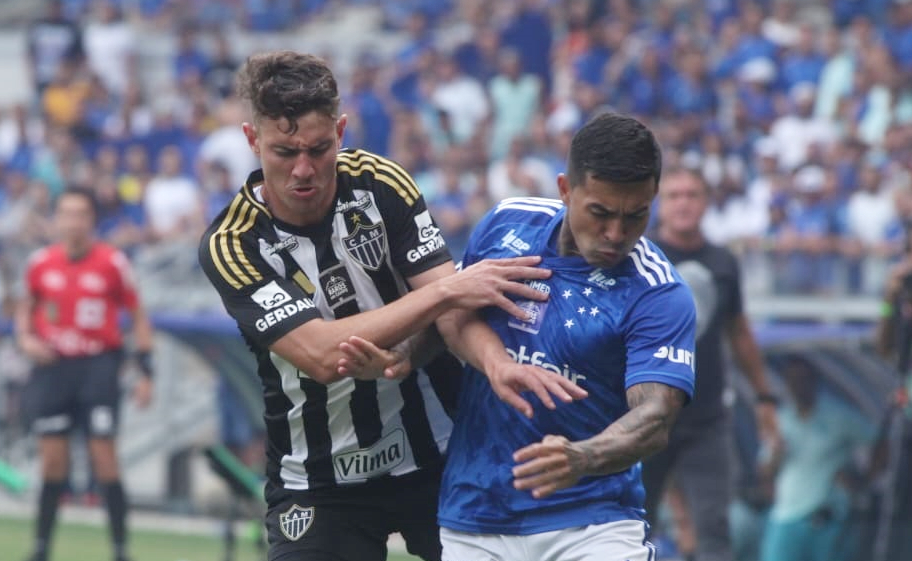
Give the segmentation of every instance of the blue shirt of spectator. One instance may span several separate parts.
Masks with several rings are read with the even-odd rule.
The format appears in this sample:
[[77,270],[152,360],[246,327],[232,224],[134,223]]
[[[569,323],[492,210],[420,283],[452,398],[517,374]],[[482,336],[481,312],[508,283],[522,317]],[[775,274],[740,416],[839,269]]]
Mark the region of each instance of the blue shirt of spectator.
[[667,80],[666,89],[669,94],[669,106],[677,116],[707,114],[715,109],[716,97],[709,80],[696,81],[676,72]]
[[389,135],[392,125],[391,119],[380,97],[372,89],[364,89],[351,93],[348,101],[352,104],[353,110],[360,126],[356,127],[347,126],[345,144],[351,146],[360,146],[371,152],[382,155],[389,155]]
[[550,91],[551,79],[550,55],[553,36],[551,26],[546,15],[541,11],[529,9],[522,9],[515,18],[506,25],[501,34],[502,45],[516,48],[521,55],[524,71],[535,74],[541,78],[544,92]]
[[784,55],[780,68],[779,74],[781,87],[784,91],[788,91],[795,85],[802,82],[818,83],[822,71],[828,59],[816,53],[808,54],[795,53]]

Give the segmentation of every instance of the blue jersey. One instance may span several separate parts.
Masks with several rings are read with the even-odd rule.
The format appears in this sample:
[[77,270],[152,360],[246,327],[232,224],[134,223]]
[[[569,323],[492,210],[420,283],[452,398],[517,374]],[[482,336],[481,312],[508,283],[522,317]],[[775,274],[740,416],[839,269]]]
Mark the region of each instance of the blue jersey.
[[517,198],[504,200],[481,220],[469,242],[464,261],[466,266],[485,258],[542,255],[542,266],[554,271],[549,279],[528,283],[550,294],[547,302],[520,302],[533,316],[527,321],[521,321],[498,309],[485,309],[484,318],[502,339],[509,353],[517,362],[536,365],[568,377],[589,392],[588,398],[548,410],[531,393],[526,396],[535,407],[533,419],[528,419],[496,396],[484,374],[467,365],[441,489],[439,525],[463,532],[522,535],[629,519],[642,520],[644,499],[640,463],[613,475],[582,478],[576,485],[540,500],[513,488],[513,451],[541,440],[546,434],[562,435],[575,442],[600,433],[628,411],[626,389],[642,382],[656,382],[679,388],[692,397],[694,382],[695,312],[692,294],[658,248],[643,237],[625,260],[611,269],[594,268],[579,256],[559,256],[555,245],[565,210],[560,200]]

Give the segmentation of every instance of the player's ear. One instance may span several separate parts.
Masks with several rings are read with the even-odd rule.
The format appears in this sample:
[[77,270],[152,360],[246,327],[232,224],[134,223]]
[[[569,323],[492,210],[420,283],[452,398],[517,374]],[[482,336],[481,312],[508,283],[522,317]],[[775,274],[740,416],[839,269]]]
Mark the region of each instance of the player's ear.
[[557,182],[560,198],[565,205],[569,205],[571,187],[569,181],[565,173],[560,173],[557,177]]
[[347,114],[342,114],[338,119],[336,125],[336,132],[338,141],[341,147],[342,141],[346,124],[347,124]]
[[259,141],[255,125],[249,122],[244,122],[242,125],[242,129],[250,147],[254,154],[259,157],[260,153]]

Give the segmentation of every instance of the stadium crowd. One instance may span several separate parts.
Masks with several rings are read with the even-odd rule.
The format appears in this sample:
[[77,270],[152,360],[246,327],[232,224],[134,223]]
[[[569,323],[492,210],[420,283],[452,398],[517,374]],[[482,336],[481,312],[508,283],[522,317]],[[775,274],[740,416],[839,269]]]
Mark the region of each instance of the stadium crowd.
[[[233,71],[249,52],[237,52],[234,33],[262,37],[333,18],[351,6],[381,10],[379,37],[397,37],[396,49],[379,49],[368,38],[352,61],[332,61],[343,69],[343,105],[350,118],[347,142],[396,159],[414,174],[455,251],[460,251],[474,222],[495,200],[514,195],[556,195],[555,173],[563,170],[568,138],[588,117],[607,108],[635,115],[657,131],[668,162],[700,168],[712,189],[713,205],[703,224],[709,240],[731,246],[741,256],[762,255],[771,280],[765,288],[780,293],[833,294],[878,293],[888,264],[904,252],[906,223],[912,216],[909,149],[912,145],[912,3],[886,0],[813,2],[786,0],[743,2],[545,0],[408,2],[255,0],[172,2],[164,0],[56,1],[28,30],[28,63],[34,83],[34,98],[0,112],[0,243],[5,284],[15,284],[25,255],[48,240],[50,202],[70,183],[92,186],[102,203],[101,236],[136,256],[195,238],[255,165],[238,124],[244,116],[232,94]],[[150,26],[168,33],[172,45],[169,78],[150,81],[142,63],[145,48],[134,32]],[[167,251],[150,261],[157,268],[174,265]]]

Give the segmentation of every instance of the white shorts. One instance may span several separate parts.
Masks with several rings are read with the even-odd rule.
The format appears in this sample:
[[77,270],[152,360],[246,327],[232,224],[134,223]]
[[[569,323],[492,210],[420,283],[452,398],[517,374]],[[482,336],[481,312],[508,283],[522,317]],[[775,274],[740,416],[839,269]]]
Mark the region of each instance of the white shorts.
[[656,561],[656,549],[646,538],[646,525],[641,521],[627,520],[597,525],[592,525],[528,535],[507,535],[470,533],[441,528],[440,535],[443,548],[442,561]]

